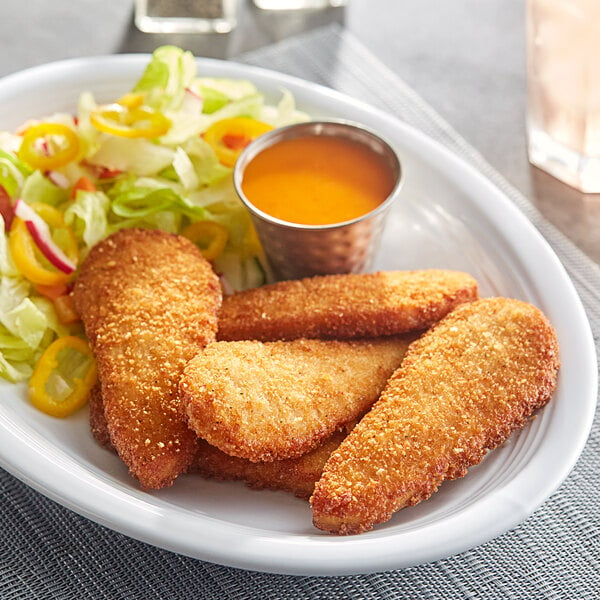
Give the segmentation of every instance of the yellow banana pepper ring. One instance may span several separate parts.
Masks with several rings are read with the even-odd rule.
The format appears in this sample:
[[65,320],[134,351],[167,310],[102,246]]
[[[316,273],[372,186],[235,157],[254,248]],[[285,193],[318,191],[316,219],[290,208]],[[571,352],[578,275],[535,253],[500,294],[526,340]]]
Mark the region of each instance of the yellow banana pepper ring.
[[80,148],[78,136],[74,130],[67,126],[59,123],[51,123],[47,122],[34,125],[25,131],[18,154],[19,158],[32,167],[44,171],[54,169],[66,165],[77,157]]
[[[9,235],[9,248],[16,267],[24,277],[33,283],[44,285],[56,285],[66,283],[72,276],[57,269],[48,262],[37,249],[36,244],[23,220],[19,218],[14,218]],[[65,254],[72,262],[76,262],[79,254],[77,242],[72,230],[65,225],[62,215],[59,210],[50,205],[42,203],[31,203],[31,208],[52,228],[60,234],[60,245]]]
[[142,94],[130,92],[131,93],[127,93],[117,100],[117,103],[129,109],[133,108],[137,108],[143,105],[144,101],[144,95]]
[[30,379],[28,388],[30,401],[36,408],[49,415],[62,418],[73,413],[86,403],[90,392],[97,380],[97,370],[96,363],[88,343],[84,340],[75,336],[65,336],[57,339],[44,351],[37,363]]
[[132,138],[154,138],[165,134],[171,126],[171,121],[163,114],[147,106],[138,106],[132,100],[130,104],[123,103],[117,103],[102,107],[92,112],[90,116],[90,120],[93,126],[100,131],[117,136]]
[[227,229],[222,225],[213,221],[199,221],[193,223],[182,231],[182,235],[197,245],[205,259],[211,261],[216,259],[223,251],[227,242],[228,236]]
[[270,125],[249,117],[236,117],[217,121],[210,126],[204,133],[204,139],[214,150],[222,164],[229,167],[233,167],[242,150],[253,140],[263,134],[274,128]]

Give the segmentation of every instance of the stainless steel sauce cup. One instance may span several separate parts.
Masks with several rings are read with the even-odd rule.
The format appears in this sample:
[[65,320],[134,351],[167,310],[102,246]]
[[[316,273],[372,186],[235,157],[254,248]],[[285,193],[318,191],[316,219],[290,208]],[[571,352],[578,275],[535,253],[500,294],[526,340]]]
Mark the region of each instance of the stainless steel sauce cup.
[[[247,146],[238,159],[234,168],[234,185],[239,196],[249,211],[273,272],[277,279],[294,279],[316,275],[342,273],[358,273],[369,269],[378,249],[386,218],[392,204],[398,196],[402,181],[401,167],[397,154],[388,143],[374,133],[357,124],[340,121],[319,121],[302,123],[276,129],[261,136]],[[332,136],[363,144],[380,157],[389,169],[395,183],[389,196],[373,210],[352,220],[326,225],[309,225],[292,223],[273,217],[254,206],[244,194],[242,184],[246,167],[260,152],[281,141],[308,136]]]

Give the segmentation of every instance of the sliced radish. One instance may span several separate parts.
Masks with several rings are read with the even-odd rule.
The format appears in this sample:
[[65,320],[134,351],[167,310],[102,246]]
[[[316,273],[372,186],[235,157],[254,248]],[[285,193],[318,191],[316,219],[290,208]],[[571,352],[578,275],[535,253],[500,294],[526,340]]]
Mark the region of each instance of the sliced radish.
[[62,189],[67,189],[71,187],[70,180],[62,173],[54,170],[46,171],[46,176],[58,187]]
[[36,140],[35,144],[38,149],[42,155],[47,157],[51,155],[50,148],[48,142],[46,138],[43,138]]
[[76,267],[74,263],[70,260],[53,240],[47,223],[26,203],[19,198],[14,205],[14,212],[17,217],[23,220],[36,245],[40,251],[51,264],[64,273],[69,274],[75,271]]
[[189,88],[186,88],[184,94],[181,107],[181,111],[191,114],[198,114],[202,112],[203,104],[203,98],[198,94],[194,91]]
[[11,199],[4,187],[0,185],[0,214],[3,219],[5,232],[9,231],[11,227],[14,215],[14,210],[12,206]]
[[225,295],[230,295],[234,294],[235,290],[223,273],[217,273],[221,285],[222,293]]

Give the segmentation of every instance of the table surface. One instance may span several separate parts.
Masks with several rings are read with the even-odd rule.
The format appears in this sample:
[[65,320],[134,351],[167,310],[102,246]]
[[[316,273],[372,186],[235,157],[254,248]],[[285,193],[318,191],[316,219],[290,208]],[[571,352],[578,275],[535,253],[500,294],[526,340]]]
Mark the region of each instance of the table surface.
[[524,28],[525,0],[454,0],[450,2],[435,0],[348,0],[346,7],[304,11],[260,11],[248,0],[238,0],[238,27],[230,34],[168,35],[140,33],[133,25],[133,1],[79,0],[75,3],[69,0],[3,0],[0,4],[0,76],[39,64],[71,57],[129,52],[149,52],[162,43],[173,43],[189,49],[197,56],[228,58],[330,22],[337,22],[350,31],[385,64],[411,86],[427,101],[502,174],[534,203],[544,216],[590,257],[600,264],[600,195],[581,194],[530,165],[527,160],[525,124],[526,92]]
[[150,52],[161,43],[173,43],[188,48],[198,56],[228,58],[332,21],[339,22],[350,31],[382,61],[420,94],[501,173],[536,205],[543,215],[595,261],[600,263],[600,196],[579,193],[530,165],[527,159],[525,125],[526,92],[524,26],[524,0],[456,0],[449,2],[434,0],[349,0],[346,7],[306,11],[260,11],[248,0],[239,0],[237,28],[231,34],[179,35],[143,34],[133,26],[133,2],[94,0],[80,0],[75,4],[67,0],[4,0],[0,5],[0,36],[5,52],[0,53],[0,76],[31,66],[68,57],[126,52]]
[[[524,27],[525,0],[349,0],[346,8],[273,13],[257,10],[249,0],[238,0],[239,26],[230,34],[168,36],[142,33],[133,26],[133,0],[0,0],[0,77],[33,66],[66,58],[130,52],[150,52],[160,44],[173,43],[204,57],[229,58],[332,22],[340,24],[429,103],[459,133],[497,170],[536,206],[545,218],[600,265],[600,196],[580,194],[527,163],[525,121],[526,95]],[[528,562],[527,549],[537,548],[532,554],[539,565],[578,565],[581,571],[579,590],[589,586],[589,598],[595,597],[593,573],[597,576],[597,517],[596,484],[598,445],[597,431],[588,444],[586,462],[581,464],[565,493],[547,504],[547,513],[538,513],[537,527],[542,533],[535,537],[524,527],[498,543],[497,549],[488,547],[471,566],[484,565],[502,553],[514,560],[510,563],[515,587],[538,577],[546,581],[545,571]],[[80,537],[72,539],[46,561],[46,540],[35,526],[30,534],[38,543],[30,548],[24,540],[28,560],[20,573],[31,571],[31,576],[15,583],[22,592],[43,573],[46,562],[52,567],[64,556],[78,555],[77,541],[85,539],[87,545],[103,547],[108,541],[101,529],[88,528],[82,519]],[[485,597],[485,581],[458,562],[442,564],[435,572],[428,571],[423,579],[413,570],[415,585],[443,586],[446,581],[469,597]],[[597,270],[570,253],[563,258],[583,295],[597,339],[599,314]],[[214,569],[215,588],[226,590],[228,584],[243,594],[254,580],[251,574],[243,582],[233,570],[222,584],[223,570]],[[114,548],[114,562],[92,563],[90,572],[106,567],[107,575],[99,585],[112,586],[112,564],[116,564],[132,550],[126,541]],[[60,514],[50,503],[45,507],[43,531],[59,532],[63,526]],[[208,573],[201,585],[209,586],[213,567],[188,573],[185,561],[178,564],[180,578]],[[3,499],[9,507],[12,495],[23,502],[20,490],[3,489]],[[30,529],[33,520],[22,519],[17,501],[9,513]],[[577,544],[556,545],[556,540],[576,532]],[[478,572],[496,577],[494,586],[512,585],[496,573]],[[378,588],[395,595],[390,578]],[[65,574],[87,573],[86,563]],[[18,577],[4,569],[8,585]],[[405,580],[396,579],[408,588],[412,586],[410,576]],[[276,585],[289,586],[291,580],[281,578]],[[370,589],[373,580],[367,579],[359,583]],[[500,561],[497,569],[500,573],[509,563]],[[573,488],[583,491],[574,501]],[[116,574],[115,585],[120,584],[122,574]],[[132,570],[133,579],[142,571]],[[543,532],[553,532],[546,540]],[[21,537],[21,527],[14,536]]]

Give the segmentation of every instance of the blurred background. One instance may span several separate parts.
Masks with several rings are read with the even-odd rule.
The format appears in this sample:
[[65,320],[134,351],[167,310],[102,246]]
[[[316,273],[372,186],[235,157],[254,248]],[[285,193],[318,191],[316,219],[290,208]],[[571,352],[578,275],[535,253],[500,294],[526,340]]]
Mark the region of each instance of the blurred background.
[[[143,33],[134,26],[134,0],[1,0],[0,5],[0,77],[42,63],[73,57],[119,53],[148,52],[165,43],[177,44],[201,57],[232,59],[242,54],[316,28],[335,24],[349,32],[429,103],[501,173],[542,210],[543,214],[594,259],[600,262],[600,236],[596,231],[600,222],[600,201],[597,196],[579,193],[528,164],[525,125],[526,97],[525,0],[348,0],[346,7],[289,11],[270,11],[258,9],[251,0],[237,0],[237,27],[228,34],[169,34]],[[323,65],[324,70],[336,65]]]

